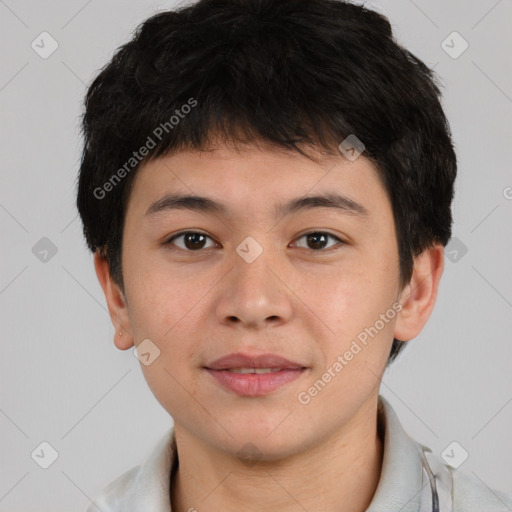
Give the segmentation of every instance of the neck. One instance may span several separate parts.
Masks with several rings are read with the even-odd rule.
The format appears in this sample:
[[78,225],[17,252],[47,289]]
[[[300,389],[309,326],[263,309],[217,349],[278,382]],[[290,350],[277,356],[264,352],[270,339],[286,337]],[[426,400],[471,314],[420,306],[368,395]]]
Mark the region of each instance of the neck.
[[224,452],[213,450],[175,425],[175,431],[182,435],[177,435],[179,462],[171,486],[171,504],[173,512],[186,512],[203,509],[216,510],[274,511],[321,510],[327,512],[364,512],[371,502],[380,478],[383,454],[383,443],[377,430],[376,400],[366,404],[348,424],[328,438],[323,439],[306,450],[286,459],[259,462],[251,466]]

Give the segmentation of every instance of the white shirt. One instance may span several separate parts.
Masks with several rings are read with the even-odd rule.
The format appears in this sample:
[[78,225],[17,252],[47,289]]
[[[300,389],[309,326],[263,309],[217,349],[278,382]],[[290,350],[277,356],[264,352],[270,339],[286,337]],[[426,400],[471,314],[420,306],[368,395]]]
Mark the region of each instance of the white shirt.
[[[367,512],[512,512],[512,495],[490,489],[477,477],[446,465],[425,446],[415,441],[405,432],[389,402],[379,394],[378,419],[378,429],[384,434],[383,463],[380,480]],[[171,512],[170,495],[170,483],[177,459],[173,426],[159,441],[143,463],[130,469],[108,484],[84,512],[140,512]],[[433,486],[436,492],[433,498]]]

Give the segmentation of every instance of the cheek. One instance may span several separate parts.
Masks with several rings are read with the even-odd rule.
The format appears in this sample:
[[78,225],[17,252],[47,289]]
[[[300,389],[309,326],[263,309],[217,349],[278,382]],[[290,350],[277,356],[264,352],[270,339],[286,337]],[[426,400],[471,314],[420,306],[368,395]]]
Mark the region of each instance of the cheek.
[[134,265],[127,273],[126,287],[130,302],[130,315],[133,326],[140,336],[158,339],[167,344],[178,331],[186,329],[192,325],[196,307],[204,293],[205,282],[189,276],[177,275],[181,270],[166,268],[160,264],[152,264],[149,260],[140,259],[142,263],[138,266],[134,257],[133,260]]
[[[330,341],[326,349],[331,359],[351,348],[356,339],[362,348],[356,359],[365,360],[370,354],[363,355],[371,345],[378,345],[371,350],[378,359],[388,352],[389,341],[392,337],[393,327],[396,320],[396,312],[392,307],[398,291],[396,284],[396,272],[390,272],[389,268],[380,264],[376,261],[365,261],[361,260],[350,269],[343,269],[329,280],[325,280],[315,293],[309,294],[308,305],[323,321],[328,328],[327,332]],[[357,345],[353,350],[357,352]]]
[[328,328],[343,339],[352,333],[354,328],[364,322],[373,307],[372,301],[375,301],[376,286],[375,281],[367,270],[354,263],[349,269],[346,265],[335,270],[328,276],[319,281],[310,278],[305,282],[303,294],[307,298],[306,305],[319,314],[320,318],[324,319]]
[[195,366],[200,342],[197,329],[200,310],[198,303],[205,291],[188,283],[180,283],[168,276],[163,275],[153,268],[151,272],[132,279],[130,284],[131,300],[130,319],[137,344],[146,339],[150,339],[159,350],[159,356],[149,365],[141,364],[141,369],[148,385],[159,402],[170,414],[179,416],[187,413],[184,404],[190,403],[192,397],[197,395],[196,382],[190,378],[190,366]]

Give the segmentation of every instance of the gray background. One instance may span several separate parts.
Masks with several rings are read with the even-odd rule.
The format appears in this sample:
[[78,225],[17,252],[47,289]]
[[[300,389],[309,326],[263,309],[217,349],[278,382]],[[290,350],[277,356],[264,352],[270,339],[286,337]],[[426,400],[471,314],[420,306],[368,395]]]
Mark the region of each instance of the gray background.
[[[81,146],[78,128],[85,88],[140,21],[159,10],[173,7],[174,2],[53,0],[47,2],[0,0],[1,68],[0,72],[1,178],[0,199],[1,253],[0,306],[2,326],[2,356],[0,360],[0,511],[81,511],[107,482],[141,461],[172,421],[153,396],[131,351],[119,352],[112,343],[114,333],[74,207],[75,185]],[[397,39],[438,72],[445,84],[444,104],[452,128],[460,165],[454,205],[454,235],[435,310],[425,329],[383,378],[381,392],[393,405],[408,433],[440,454],[454,440],[470,453],[460,469],[473,473],[491,488],[512,492],[512,281],[511,277],[512,221],[512,73],[510,68],[512,7],[511,0],[452,1],[386,0],[370,4],[390,17]],[[42,469],[30,455],[45,440],[58,452],[58,459],[47,469]],[[50,33],[60,46],[45,60],[30,45],[44,30]],[[455,30],[470,44],[467,50],[456,58],[449,56],[462,50],[462,40],[448,36]],[[49,238],[57,252],[41,253],[47,243]]]

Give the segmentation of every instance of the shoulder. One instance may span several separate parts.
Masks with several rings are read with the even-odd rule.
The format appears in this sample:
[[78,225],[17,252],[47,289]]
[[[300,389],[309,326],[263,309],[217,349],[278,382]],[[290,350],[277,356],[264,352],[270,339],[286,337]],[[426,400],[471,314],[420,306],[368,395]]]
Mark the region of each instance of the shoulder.
[[170,503],[169,490],[173,464],[177,462],[177,454],[174,428],[170,428],[158,441],[154,446],[148,457],[140,464],[126,471],[107,485],[87,508],[84,512],[95,512],[99,509],[103,512],[128,512],[158,510],[170,510]]
[[442,512],[512,512],[512,494],[492,489],[474,473],[452,467],[427,446],[417,441],[405,431],[391,405],[383,396],[379,394],[378,422],[384,442],[384,454],[381,478],[373,500],[368,511],[377,512],[384,510],[395,510],[394,506],[399,499],[402,512],[430,511],[435,510]]
[[489,487],[475,475],[457,469],[449,468],[452,478],[452,495],[454,512],[512,512],[512,494],[496,490]]
[[116,512],[120,511],[129,512],[131,509],[131,504],[135,495],[136,484],[141,467],[142,466],[138,465],[126,471],[106,485],[95,499],[89,503],[84,512],[97,512],[99,508],[103,512]]
[[417,442],[418,448],[423,450],[427,469],[425,486],[428,486],[429,479],[434,481],[437,492],[441,512],[447,511],[458,512],[512,512],[512,494],[505,493],[491,488],[474,473],[454,468],[443,461],[439,456],[434,454],[429,448]]

